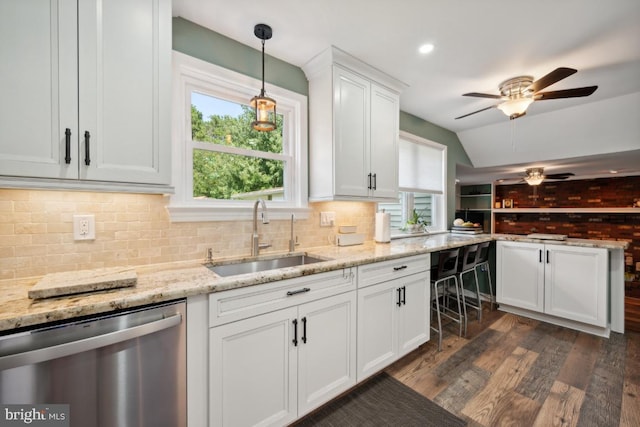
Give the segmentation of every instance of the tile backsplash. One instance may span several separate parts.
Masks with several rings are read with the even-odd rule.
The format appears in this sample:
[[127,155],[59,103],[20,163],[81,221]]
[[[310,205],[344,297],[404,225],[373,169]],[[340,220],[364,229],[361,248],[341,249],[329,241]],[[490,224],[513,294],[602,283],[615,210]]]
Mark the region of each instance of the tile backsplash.
[[[214,257],[242,256],[250,254],[251,221],[171,222],[166,208],[169,199],[161,195],[0,189],[0,280],[39,276],[54,272],[117,266],[151,264],[204,259],[208,247],[212,249]],[[298,237],[300,250],[332,243],[338,225],[357,225],[359,232],[365,234],[367,241],[373,238],[375,203],[341,202],[310,203],[311,212],[308,219],[297,219],[294,232]],[[262,253],[287,251],[291,224],[285,220],[273,220],[267,225],[260,224],[261,241],[268,241],[273,245]],[[91,241],[73,241],[73,214],[94,214],[96,222],[96,239]],[[335,227],[319,227],[320,211],[332,211],[336,213]]]

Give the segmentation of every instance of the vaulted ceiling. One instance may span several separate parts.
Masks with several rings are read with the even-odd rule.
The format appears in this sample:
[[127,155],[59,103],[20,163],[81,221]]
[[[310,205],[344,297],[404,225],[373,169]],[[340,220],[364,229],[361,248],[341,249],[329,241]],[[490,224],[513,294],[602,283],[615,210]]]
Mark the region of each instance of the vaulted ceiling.
[[[401,95],[401,110],[457,133],[475,168],[461,168],[457,173],[462,182],[493,179],[505,174],[517,174],[529,166],[543,166],[557,172],[573,171],[577,178],[615,169],[627,175],[640,174],[640,0],[541,0],[537,1],[503,0],[466,1],[462,0],[275,0],[268,2],[252,0],[173,0],[173,13],[247,45],[261,48],[253,32],[254,25],[263,22],[273,27],[273,38],[267,42],[267,53],[299,67],[332,44],[406,83],[408,87]],[[550,86],[551,90],[597,85],[597,92],[587,97],[533,102],[524,117],[510,121],[500,110],[493,108],[456,121],[456,117],[496,104],[496,100],[461,96],[468,92],[497,93],[500,82],[516,76],[529,75],[536,79],[559,67],[578,68],[577,73]],[[436,48],[428,55],[418,54],[418,46],[432,42]]]

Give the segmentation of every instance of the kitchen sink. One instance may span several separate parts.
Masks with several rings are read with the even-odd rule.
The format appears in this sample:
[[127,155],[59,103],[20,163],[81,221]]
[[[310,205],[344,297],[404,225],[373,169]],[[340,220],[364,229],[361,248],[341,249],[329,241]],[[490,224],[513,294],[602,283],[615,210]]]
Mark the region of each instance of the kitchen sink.
[[253,273],[289,267],[299,266],[326,261],[328,260],[304,254],[294,254],[268,259],[262,259],[221,264],[216,265],[212,264],[207,265],[208,268],[220,276],[225,277],[249,273]]

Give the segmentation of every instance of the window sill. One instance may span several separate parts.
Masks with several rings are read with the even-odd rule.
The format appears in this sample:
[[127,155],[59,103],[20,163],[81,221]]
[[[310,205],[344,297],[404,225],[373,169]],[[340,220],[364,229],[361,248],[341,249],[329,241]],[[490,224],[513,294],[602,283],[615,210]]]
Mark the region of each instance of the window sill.
[[442,231],[442,230],[417,233],[411,233],[403,232],[399,230],[393,230],[390,237],[391,240],[418,237],[424,237],[432,235],[448,233],[448,231]]

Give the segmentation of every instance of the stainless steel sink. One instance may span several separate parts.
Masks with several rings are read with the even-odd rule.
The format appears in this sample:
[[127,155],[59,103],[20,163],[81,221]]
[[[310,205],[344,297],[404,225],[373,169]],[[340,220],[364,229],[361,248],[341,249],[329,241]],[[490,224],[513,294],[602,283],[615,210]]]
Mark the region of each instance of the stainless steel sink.
[[249,273],[253,273],[289,267],[299,266],[326,261],[328,259],[323,259],[304,254],[299,254],[295,255],[290,255],[269,259],[263,259],[239,262],[233,263],[234,262],[217,265],[207,265],[208,268],[220,276],[225,277]]

